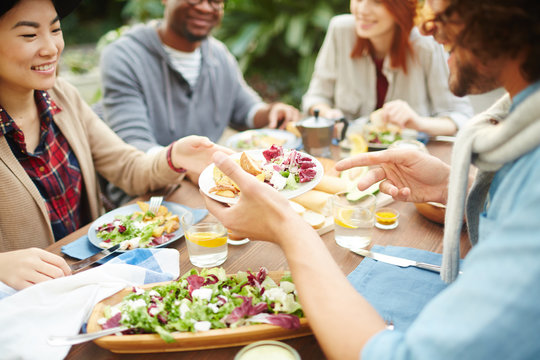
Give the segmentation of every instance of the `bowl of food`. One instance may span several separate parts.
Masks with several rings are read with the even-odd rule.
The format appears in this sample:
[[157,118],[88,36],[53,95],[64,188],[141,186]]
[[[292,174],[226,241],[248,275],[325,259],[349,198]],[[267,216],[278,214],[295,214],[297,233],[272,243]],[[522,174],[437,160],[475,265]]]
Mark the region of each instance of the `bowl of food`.
[[440,224],[444,224],[446,206],[443,204],[435,202],[428,202],[424,203],[415,203],[415,206],[420,214],[432,221]]

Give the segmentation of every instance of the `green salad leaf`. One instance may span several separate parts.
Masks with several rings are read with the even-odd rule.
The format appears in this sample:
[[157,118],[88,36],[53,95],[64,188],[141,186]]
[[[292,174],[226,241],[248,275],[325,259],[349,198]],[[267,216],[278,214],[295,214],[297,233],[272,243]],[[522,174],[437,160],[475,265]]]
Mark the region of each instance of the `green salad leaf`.
[[261,268],[255,275],[250,271],[238,273],[232,276],[227,276],[223,267],[198,270],[193,269],[174,282],[144,290],[136,287],[118,304],[104,309],[104,317],[99,322],[104,329],[123,324],[130,328],[127,333],[157,333],[166,342],[174,341],[172,333],[176,331],[191,332],[222,328],[233,328],[254,323],[270,323],[291,329],[300,328],[299,318],[304,316],[297,298],[295,286],[289,273],[278,284],[267,275],[267,269]]

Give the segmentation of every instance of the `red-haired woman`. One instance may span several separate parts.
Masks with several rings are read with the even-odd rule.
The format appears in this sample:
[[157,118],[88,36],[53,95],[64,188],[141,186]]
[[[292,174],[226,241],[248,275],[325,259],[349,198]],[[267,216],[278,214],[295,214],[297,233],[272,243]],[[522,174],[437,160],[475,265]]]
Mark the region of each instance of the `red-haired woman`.
[[452,135],[474,114],[468,99],[455,97],[448,88],[448,68],[446,63],[447,55],[442,47],[430,37],[422,36],[414,26],[417,0],[351,0],[350,7],[352,14],[338,15],[331,20],[327,34],[318,56],[309,88],[303,99],[303,111],[312,114],[314,109],[319,109],[321,117],[338,118],[344,116],[350,120],[368,116],[375,110],[381,108],[384,121],[432,135]]

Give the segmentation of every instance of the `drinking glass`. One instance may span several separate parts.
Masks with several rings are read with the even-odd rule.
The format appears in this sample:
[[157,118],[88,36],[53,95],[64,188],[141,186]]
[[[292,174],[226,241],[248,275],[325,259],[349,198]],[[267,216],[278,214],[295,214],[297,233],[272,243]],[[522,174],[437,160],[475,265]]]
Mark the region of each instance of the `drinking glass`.
[[182,216],[181,221],[185,236],[190,262],[197,267],[211,267],[221,265],[226,261],[228,252],[227,243],[227,229],[218,221],[210,215],[204,220],[198,223],[194,223],[194,215],[189,212]]
[[336,244],[349,249],[357,249],[366,248],[371,242],[372,234],[375,222],[375,215],[376,197],[372,194],[367,194],[353,198],[350,197],[348,192],[341,192],[332,196],[332,208],[334,220],[334,232]]

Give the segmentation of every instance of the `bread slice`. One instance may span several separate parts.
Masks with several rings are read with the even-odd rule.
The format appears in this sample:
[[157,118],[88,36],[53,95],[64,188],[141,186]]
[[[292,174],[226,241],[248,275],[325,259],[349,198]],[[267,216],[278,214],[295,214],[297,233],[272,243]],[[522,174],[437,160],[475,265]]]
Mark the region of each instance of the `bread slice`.
[[255,176],[256,176],[262,173],[262,170],[260,166],[255,159],[254,159],[246,153],[242,152],[240,159],[240,166],[247,172]]
[[303,219],[315,229],[320,229],[325,223],[326,219],[324,215],[315,212],[310,210],[308,210],[302,215]]
[[303,215],[306,211],[305,207],[301,205],[300,204],[293,201],[289,200],[289,202],[294,211],[300,215]]

